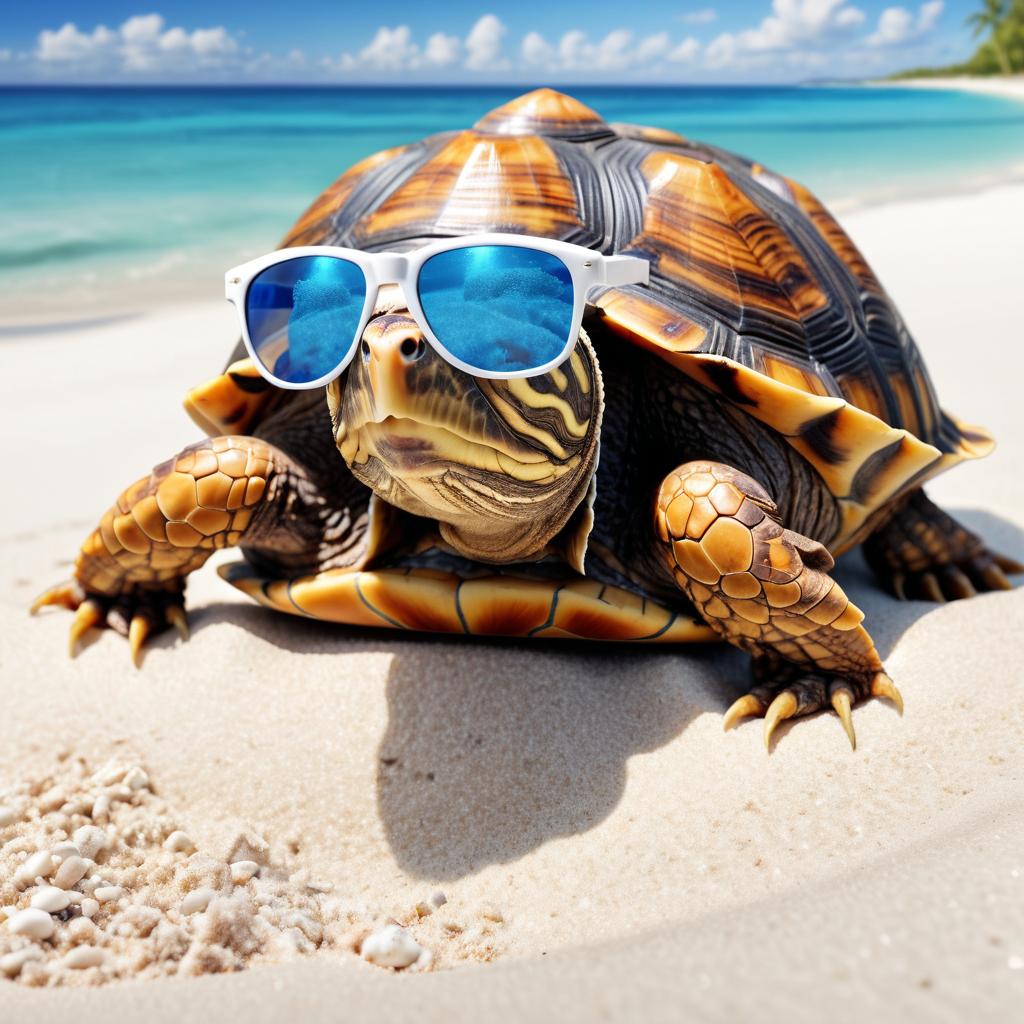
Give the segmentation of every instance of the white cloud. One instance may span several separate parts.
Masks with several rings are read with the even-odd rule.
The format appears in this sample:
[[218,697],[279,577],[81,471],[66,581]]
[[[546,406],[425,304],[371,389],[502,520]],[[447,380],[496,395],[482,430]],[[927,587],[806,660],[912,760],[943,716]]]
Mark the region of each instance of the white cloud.
[[626,29],[614,29],[599,40],[593,42],[584,30],[574,29],[565,33],[555,45],[551,44],[536,31],[528,33],[522,41],[520,51],[523,61],[528,65],[544,67],[547,71],[596,71],[607,72],[649,67],[667,57],[673,59],[669,34],[665,32],[650,35],[634,42],[634,34]]
[[943,0],[930,0],[920,6],[916,18],[910,10],[903,7],[889,7],[881,13],[876,30],[867,40],[869,45],[879,47],[903,45],[920,39],[931,32],[936,26],[944,8]]
[[668,55],[668,59],[674,63],[690,63],[695,60],[699,53],[701,48],[699,41],[693,37],[688,37],[674,47]]
[[756,64],[760,55],[777,54],[800,49],[802,62],[812,63],[815,51],[850,36],[865,20],[864,11],[841,0],[772,0],[772,14],[766,17],[755,27],[735,33],[722,33],[707,45],[708,66],[717,69],[745,63]]
[[400,25],[393,28],[383,26],[379,27],[371,42],[354,57],[344,53],[341,58],[341,67],[348,69],[359,67],[365,67],[383,70],[397,70],[419,67],[419,49],[412,39],[411,31],[408,25]]
[[493,15],[484,15],[472,27],[464,40],[439,31],[432,34],[422,49],[414,40],[409,26],[405,25],[379,27],[371,42],[356,54],[344,53],[335,61],[328,59],[321,60],[321,66],[330,71],[350,72],[365,69],[394,72],[413,71],[451,67],[457,63],[462,50],[467,51],[465,66],[472,70],[492,70],[509,66],[500,56],[502,40],[506,32],[505,26]]
[[507,66],[507,62],[500,57],[502,42],[507,30],[503,23],[493,14],[485,14],[474,24],[465,40],[467,55],[465,66],[472,70],[496,70]]
[[427,63],[439,67],[445,67],[454,64],[458,60],[461,44],[459,37],[447,35],[442,32],[437,32],[430,36],[427,42],[424,54]]
[[521,56],[524,62],[529,65],[549,65],[554,59],[554,49],[537,31],[531,31],[523,38],[520,49]]
[[687,12],[679,16],[679,20],[687,24],[696,25],[702,25],[709,24],[718,19],[717,11],[713,8],[705,8]]
[[221,66],[239,50],[238,43],[223,26],[196,29],[190,32],[181,27],[165,28],[165,19],[156,13],[130,17],[116,31],[100,24],[90,32],[81,31],[74,23],[67,22],[60,29],[40,31],[34,56],[43,64],[89,70],[95,73],[142,72],[158,73],[186,69],[208,69]]

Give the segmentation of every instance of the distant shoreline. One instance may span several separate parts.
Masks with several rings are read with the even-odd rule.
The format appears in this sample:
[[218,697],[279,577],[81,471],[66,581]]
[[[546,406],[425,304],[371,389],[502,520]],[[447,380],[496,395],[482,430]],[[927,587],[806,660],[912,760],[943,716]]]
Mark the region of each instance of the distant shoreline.
[[1011,77],[995,76],[981,76],[951,75],[947,76],[898,79],[875,80],[865,84],[875,87],[941,90],[952,90],[986,95],[1024,102],[1024,74]]

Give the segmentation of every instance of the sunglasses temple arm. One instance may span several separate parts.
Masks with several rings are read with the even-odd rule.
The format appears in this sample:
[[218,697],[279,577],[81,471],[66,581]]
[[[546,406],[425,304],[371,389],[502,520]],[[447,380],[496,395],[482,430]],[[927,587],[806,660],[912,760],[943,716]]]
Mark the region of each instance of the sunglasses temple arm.
[[649,260],[637,257],[624,255],[603,256],[602,263],[602,283],[614,286],[630,284],[649,284]]

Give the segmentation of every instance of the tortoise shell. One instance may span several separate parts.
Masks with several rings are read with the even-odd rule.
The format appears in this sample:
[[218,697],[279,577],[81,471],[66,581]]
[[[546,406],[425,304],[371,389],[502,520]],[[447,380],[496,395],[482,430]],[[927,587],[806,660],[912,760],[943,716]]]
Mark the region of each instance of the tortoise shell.
[[[606,288],[599,303],[605,325],[729,402],[773,428],[812,465],[839,503],[844,521],[832,550],[841,551],[862,540],[876,511],[963,459],[986,455],[994,444],[986,430],[960,423],[941,409],[921,356],[897,311],[860,252],[823,205],[804,186],[741,157],[657,128],[606,122],[583,103],[550,89],[538,89],[488,113],[472,129],[445,133],[378,153],[356,164],[314,201],[288,234],[282,246],[333,244],[368,250],[409,250],[433,238],[488,231],[516,232],[562,239],[606,252],[640,254],[651,263],[650,285]],[[211,434],[252,431],[269,403],[289,400],[272,392],[244,359],[189,395],[185,404],[196,421]]]

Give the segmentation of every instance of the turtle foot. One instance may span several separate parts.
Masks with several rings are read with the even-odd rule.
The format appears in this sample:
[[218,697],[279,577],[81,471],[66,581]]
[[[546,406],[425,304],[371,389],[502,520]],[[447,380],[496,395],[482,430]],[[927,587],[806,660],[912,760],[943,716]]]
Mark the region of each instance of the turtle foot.
[[45,591],[31,604],[30,613],[34,614],[46,607],[62,607],[75,613],[69,636],[69,656],[74,657],[84,636],[94,628],[111,628],[128,639],[131,658],[136,668],[141,667],[143,649],[149,637],[173,626],[184,641],[189,637],[188,621],[184,606],[184,593],[181,585],[166,589],[136,587],[115,597],[87,592],[77,581],[67,581]]
[[890,591],[901,600],[928,600],[940,603],[972,597],[980,593],[1014,589],[1007,576],[1024,572],[1024,565],[1011,558],[984,549],[970,557],[960,561],[937,565],[923,571],[892,572],[888,582]]
[[758,659],[755,663],[756,684],[749,692],[735,701],[725,713],[723,725],[727,731],[746,717],[762,717],[764,721],[764,742],[768,750],[772,750],[772,738],[779,723],[788,719],[808,715],[831,708],[839,717],[853,750],[857,748],[851,708],[862,700],[878,697],[890,700],[902,715],[903,701],[898,689],[886,673],[878,672],[869,677],[852,678],[781,663],[774,659]]

